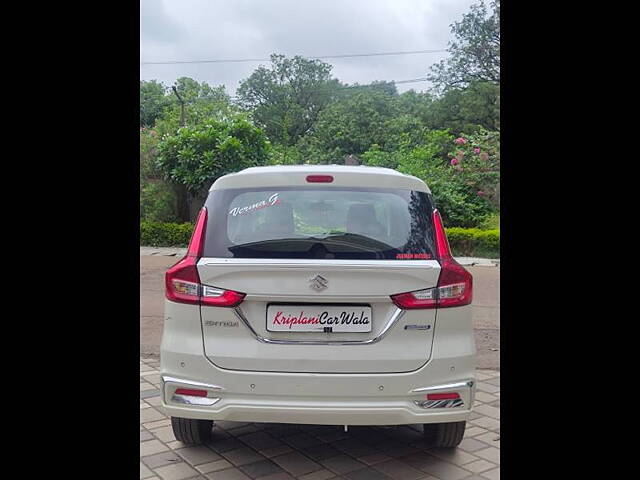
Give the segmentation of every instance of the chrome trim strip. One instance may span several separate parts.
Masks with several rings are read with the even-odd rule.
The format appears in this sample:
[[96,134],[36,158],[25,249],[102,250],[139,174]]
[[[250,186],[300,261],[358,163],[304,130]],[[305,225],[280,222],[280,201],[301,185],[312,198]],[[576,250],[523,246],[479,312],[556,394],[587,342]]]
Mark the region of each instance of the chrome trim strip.
[[434,386],[417,388],[410,391],[409,393],[420,393],[425,392],[442,390],[449,389],[456,389],[468,387],[472,387],[474,385],[474,381],[470,380],[469,381],[453,383],[449,384],[439,385]]
[[172,402],[190,405],[206,406],[210,406],[214,404],[220,400],[220,398],[199,397],[186,395],[174,394],[171,399]]
[[163,383],[170,382],[182,384],[199,387],[206,388],[206,389],[222,391],[224,388],[220,386],[193,381],[176,378],[175,377],[163,376],[162,379]]
[[302,340],[298,341],[290,340],[283,340],[269,339],[261,336],[255,331],[238,306],[233,309],[236,315],[245,325],[257,340],[263,343],[270,344],[305,345],[363,345],[376,343],[380,341],[398,321],[404,314],[405,311],[397,308],[379,334],[374,338],[366,340],[338,340],[334,341],[318,340]]
[[442,400],[415,401],[414,402],[416,405],[422,408],[428,409],[433,408],[454,408],[459,407],[464,405],[463,399],[444,399]]
[[439,262],[433,259],[429,260],[346,260],[324,259],[259,259],[223,258],[207,257],[209,258],[199,260],[198,265],[213,266],[229,265],[250,267],[255,265],[266,266],[272,266],[292,268],[318,268],[320,267],[329,269],[350,267],[368,269],[378,267],[404,269],[411,269],[417,267],[425,269],[440,268]]

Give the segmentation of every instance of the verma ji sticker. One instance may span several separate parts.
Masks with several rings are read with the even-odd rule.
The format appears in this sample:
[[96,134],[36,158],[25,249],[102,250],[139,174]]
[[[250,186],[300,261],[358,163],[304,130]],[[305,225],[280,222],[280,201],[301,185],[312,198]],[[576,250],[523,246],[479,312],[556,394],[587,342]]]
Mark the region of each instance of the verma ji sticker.
[[268,199],[257,202],[253,204],[242,207],[235,207],[230,210],[228,214],[232,216],[245,215],[256,211],[264,208],[280,204],[279,193],[275,193],[268,198]]

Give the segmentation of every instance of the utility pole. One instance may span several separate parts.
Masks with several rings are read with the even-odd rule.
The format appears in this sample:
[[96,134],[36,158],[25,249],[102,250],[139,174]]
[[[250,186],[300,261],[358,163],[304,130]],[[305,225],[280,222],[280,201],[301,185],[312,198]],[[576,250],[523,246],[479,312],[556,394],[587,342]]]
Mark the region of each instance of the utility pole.
[[181,106],[181,112],[180,125],[182,128],[185,124],[185,107],[183,99],[180,96],[175,86],[172,86],[172,89],[179,101]]
[[[176,188],[177,212],[182,221],[192,221],[191,214],[191,199],[184,185],[180,184],[176,184]],[[185,127],[185,105],[175,86],[172,86],[172,90],[180,102],[181,108],[180,126]]]

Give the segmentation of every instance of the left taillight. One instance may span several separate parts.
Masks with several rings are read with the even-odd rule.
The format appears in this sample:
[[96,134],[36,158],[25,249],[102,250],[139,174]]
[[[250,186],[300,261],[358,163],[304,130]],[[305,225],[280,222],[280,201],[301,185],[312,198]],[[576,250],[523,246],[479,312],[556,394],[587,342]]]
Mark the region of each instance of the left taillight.
[[436,287],[422,290],[397,294],[390,297],[400,309],[422,309],[456,307],[471,304],[472,300],[472,275],[454,259],[451,253],[441,217],[438,211],[434,210],[432,215],[435,234],[435,248],[441,269]]
[[244,293],[221,289],[201,284],[197,268],[197,263],[203,252],[204,241],[207,218],[207,210],[203,207],[200,212],[188,247],[186,256],[168,269],[165,275],[165,294],[167,299],[174,302],[210,306],[233,307],[241,303],[245,297]]

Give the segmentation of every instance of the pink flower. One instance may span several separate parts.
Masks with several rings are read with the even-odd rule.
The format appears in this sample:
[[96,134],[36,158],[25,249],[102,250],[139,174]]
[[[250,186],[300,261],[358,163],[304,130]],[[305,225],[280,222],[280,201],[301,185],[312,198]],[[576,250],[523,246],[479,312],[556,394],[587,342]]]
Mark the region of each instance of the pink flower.
[[475,147],[474,149],[474,153],[479,154],[481,151],[482,150],[478,147]]
[[486,193],[482,191],[478,191],[477,194],[479,196],[484,196],[485,194]]
[[460,137],[456,139],[455,138],[455,143],[459,145],[465,144],[466,142],[466,140],[464,138]]
[[459,162],[457,158],[452,158],[450,162],[450,163],[452,166],[456,166]]

